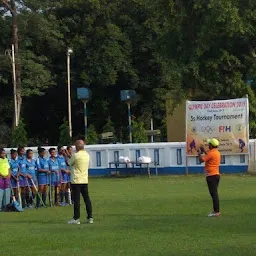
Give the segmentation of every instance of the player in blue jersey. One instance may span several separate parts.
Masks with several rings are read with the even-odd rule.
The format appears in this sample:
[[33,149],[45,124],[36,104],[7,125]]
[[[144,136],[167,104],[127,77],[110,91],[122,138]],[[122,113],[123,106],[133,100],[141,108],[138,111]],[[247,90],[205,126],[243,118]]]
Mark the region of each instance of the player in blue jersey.
[[[66,206],[69,205],[68,201],[69,201],[68,197],[67,186],[68,178],[68,174],[70,174],[70,170],[69,172],[66,162],[66,159],[64,155],[64,151],[65,151],[63,146],[58,146],[58,155],[57,157],[59,164],[61,175],[61,179],[60,196],[60,203],[62,206]],[[65,197],[65,203],[64,200],[64,195]]]
[[36,178],[37,174],[36,162],[33,158],[33,151],[30,149],[29,148],[26,152],[26,160],[27,178],[28,186],[29,186],[32,192],[32,196],[31,194],[29,198],[29,203],[28,207],[31,208],[32,208],[33,204],[33,201],[35,197],[36,193],[36,188],[33,186],[36,184],[37,180]]
[[69,204],[72,204],[72,198],[71,183],[71,168],[68,164],[68,160],[71,158],[73,151],[73,150],[72,146],[67,146],[66,150],[65,151],[65,155],[68,168],[69,172],[70,171],[68,175],[67,182],[67,190],[69,201],[68,199]]
[[11,171],[11,186],[13,189],[16,199],[17,200],[19,200],[18,195],[18,184],[17,184],[19,177],[19,166],[18,155],[16,150],[12,149],[11,152],[11,160],[10,158],[9,163]]
[[[48,160],[46,157],[46,150],[43,148],[38,148],[38,152],[39,156],[36,162],[37,164],[38,175],[38,179],[39,193],[41,193],[41,195],[44,205],[46,205],[46,199],[47,189],[47,185],[49,185],[49,181],[48,177],[51,172],[50,173],[49,167]],[[39,199],[37,196],[37,205],[39,208]]]
[[[48,161],[49,167],[50,172],[51,170],[51,176],[50,178],[51,182],[50,186],[55,188],[54,189],[55,193],[54,192],[55,198],[55,205],[58,206],[60,205],[59,194],[61,181],[60,168],[58,160],[56,157],[56,152],[55,148],[51,148],[49,149],[50,157]],[[51,189],[53,188],[49,188]]]
[[23,147],[19,147],[17,150],[18,154],[19,170],[19,181],[21,189],[22,207],[25,208],[26,208],[26,204],[29,204],[29,193],[27,185],[27,172],[26,165],[25,148]]

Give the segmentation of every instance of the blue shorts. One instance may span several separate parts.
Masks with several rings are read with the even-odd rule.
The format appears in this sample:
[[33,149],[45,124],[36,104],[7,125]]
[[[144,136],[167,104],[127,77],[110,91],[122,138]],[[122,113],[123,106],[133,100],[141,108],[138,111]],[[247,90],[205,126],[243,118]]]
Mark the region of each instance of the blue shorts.
[[[30,178],[28,178],[28,183],[30,187],[33,187],[33,184]],[[32,176],[32,179],[35,185],[36,185],[36,177],[34,176]]]
[[11,176],[11,187],[13,188],[17,188],[18,186],[17,185],[17,181],[13,178]]
[[51,176],[51,185],[54,186],[60,186],[60,180],[59,173],[53,173]]
[[28,186],[27,181],[27,179],[22,176],[19,176],[19,183],[20,187],[27,187]]
[[49,183],[49,177],[46,175],[39,175],[38,178],[38,185],[48,185]]
[[64,184],[68,182],[68,177],[67,173],[63,172],[62,173],[62,184]]

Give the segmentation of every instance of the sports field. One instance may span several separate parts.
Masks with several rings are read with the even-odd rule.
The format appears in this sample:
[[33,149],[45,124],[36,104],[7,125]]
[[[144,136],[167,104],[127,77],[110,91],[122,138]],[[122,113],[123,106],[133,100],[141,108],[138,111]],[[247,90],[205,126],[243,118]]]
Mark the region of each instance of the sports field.
[[65,223],[72,217],[72,207],[59,207],[35,210],[28,210],[22,213],[0,213],[0,256],[25,255],[61,255],[102,256],[107,255],[111,256],[126,255],[132,256],[139,255],[193,256],[206,255],[224,255],[231,256],[256,255],[256,176],[222,176],[220,187],[221,210],[222,216],[218,218],[210,218],[206,217],[211,210],[211,203],[203,176],[192,176],[186,177],[176,176],[158,177],[149,179],[145,177],[100,179],[91,179],[89,188],[94,208],[94,218],[95,224],[91,225],[85,224],[85,212],[82,211],[81,225],[69,225]]

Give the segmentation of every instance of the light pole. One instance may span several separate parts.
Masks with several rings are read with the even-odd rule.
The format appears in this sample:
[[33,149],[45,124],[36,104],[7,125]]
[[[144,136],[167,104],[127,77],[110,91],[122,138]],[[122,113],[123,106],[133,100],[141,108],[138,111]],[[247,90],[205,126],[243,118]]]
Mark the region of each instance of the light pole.
[[13,89],[14,105],[14,124],[16,128],[18,125],[17,107],[17,95],[16,90],[17,92],[16,77],[16,72],[15,55],[15,51],[14,44],[12,44],[12,50],[6,50],[6,55],[7,53],[11,61],[12,65],[13,81]]
[[129,131],[129,140],[131,144],[132,142],[132,126],[131,111],[131,104],[128,100],[127,104],[128,110],[128,117]]
[[67,51],[67,70],[68,86],[68,112],[69,128],[69,134],[72,139],[72,121],[71,104],[71,97],[70,80],[70,57],[73,52],[74,51],[70,48],[68,48]]
[[84,126],[85,130],[84,135],[85,133],[85,139],[87,136],[88,129],[88,125],[87,116],[88,118],[87,102],[91,100],[92,94],[91,90],[88,88],[77,88],[77,98],[83,102],[84,104]]
[[127,104],[128,110],[128,115],[129,131],[129,140],[131,144],[132,142],[132,126],[131,109],[131,102],[133,102],[135,100],[136,96],[136,92],[133,90],[123,90],[120,92],[121,100]]

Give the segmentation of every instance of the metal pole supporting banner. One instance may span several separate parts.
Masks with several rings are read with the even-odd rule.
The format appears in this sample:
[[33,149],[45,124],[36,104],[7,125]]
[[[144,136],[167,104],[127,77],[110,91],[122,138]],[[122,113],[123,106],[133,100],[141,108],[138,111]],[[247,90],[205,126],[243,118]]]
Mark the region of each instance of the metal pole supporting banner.
[[186,134],[185,135],[186,141],[185,146],[185,150],[186,164],[186,174],[187,176],[189,172],[188,169],[188,163],[187,148],[187,138],[188,140],[187,135],[187,117],[188,105],[188,101],[186,101],[186,105],[185,118],[186,121],[185,126],[186,124],[185,130]]
[[129,133],[130,143],[132,143],[132,127],[131,112],[131,105],[128,101],[127,105],[128,107],[128,114],[129,128]]
[[72,125],[71,108],[71,97],[70,80],[70,54],[68,51],[67,56],[67,67],[68,89],[68,112],[69,128],[69,134],[72,139]]
[[87,136],[88,129],[87,116],[88,116],[87,109],[87,104],[86,103],[88,102],[84,101],[83,104],[84,102],[84,118],[85,132],[85,139]]
[[248,154],[247,152],[248,160],[248,170],[249,172],[249,168],[251,160],[250,151],[249,152],[250,148],[249,143],[250,142],[249,133],[249,98],[247,93],[246,95],[246,104],[247,104],[246,108],[246,112],[247,120],[246,118],[247,126],[246,128],[247,132],[247,140]]

